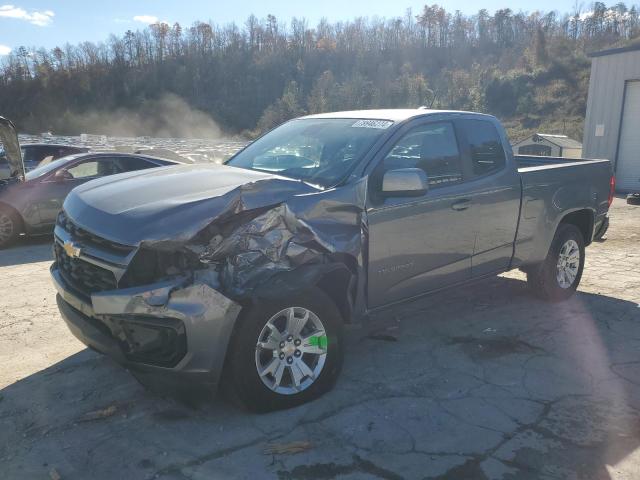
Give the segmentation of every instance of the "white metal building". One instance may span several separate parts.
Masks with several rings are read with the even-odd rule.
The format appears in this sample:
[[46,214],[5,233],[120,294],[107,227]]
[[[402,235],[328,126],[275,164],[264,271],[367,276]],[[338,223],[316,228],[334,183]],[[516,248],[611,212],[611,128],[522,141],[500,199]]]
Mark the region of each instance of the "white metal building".
[[584,157],[609,159],[614,163],[617,189],[622,192],[640,192],[640,45],[603,51],[592,54],[592,62],[583,143]]
[[582,144],[579,142],[564,135],[557,135],[536,133],[512,145],[514,154],[527,155],[550,156],[555,157],[578,158],[582,157]]

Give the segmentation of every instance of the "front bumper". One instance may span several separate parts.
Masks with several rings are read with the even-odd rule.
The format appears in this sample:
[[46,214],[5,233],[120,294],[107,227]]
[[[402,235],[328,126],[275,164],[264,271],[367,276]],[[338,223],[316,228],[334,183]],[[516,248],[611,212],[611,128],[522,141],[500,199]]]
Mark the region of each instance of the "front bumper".
[[[61,315],[76,338],[91,348],[112,358],[129,369],[145,384],[164,390],[216,389],[221,375],[227,346],[240,309],[239,305],[207,285],[206,277],[189,279],[185,277],[146,286],[95,293],[89,298],[76,291],[66,281],[55,263],[51,268],[52,279],[58,293],[57,300]],[[149,355],[148,345],[155,354]]]

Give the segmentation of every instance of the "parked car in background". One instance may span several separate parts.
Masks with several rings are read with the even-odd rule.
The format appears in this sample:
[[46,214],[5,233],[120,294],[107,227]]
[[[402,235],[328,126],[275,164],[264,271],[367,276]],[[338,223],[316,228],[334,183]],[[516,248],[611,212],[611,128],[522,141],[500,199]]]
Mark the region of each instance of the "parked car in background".
[[[69,155],[88,152],[90,148],[60,144],[55,144],[35,143],[33,144],[22,144],[20,148],[25,169],[27,172],[39,166],[42,162],[55,160]],[[0,179],[4,179],[10,177],[8,162],[4,150],[0,147]]]
[[84,153],[67,156],[50,162],[26,172],[24,180],[13,178],[0,181],[0,248],[10,244],[21,232],[29,235],[50,233],[53,229],[57,215],[68,193],[75,187],[91,180],[115,174],[172,165],[178,162],[141,155],[104,152],[106,153]]
[[343,323],[361,322],[371,314],[401,302],[448,287],[471,288],[465,284],[517,268],[526,272],[529,284],[540,297],[557,302],[574,294],[584,268],[585,250],[605,220],[615,187],[609,160],[577,160],[513,155],[504,129],[495,117],[475,113],[416,109],[326,113],[289,121],[247,146],[223,165],[185,165],[155,172],[136,172],[98,180],[73,190],[65,202],[54,231],[56,261],[51,267],[59,308],[72,333],[84,343],[126,365],[143,382],[215,389],[220,382],[250,409],[263,411],[289,407],[314,399],[331,388],[338,376],[344,352]]

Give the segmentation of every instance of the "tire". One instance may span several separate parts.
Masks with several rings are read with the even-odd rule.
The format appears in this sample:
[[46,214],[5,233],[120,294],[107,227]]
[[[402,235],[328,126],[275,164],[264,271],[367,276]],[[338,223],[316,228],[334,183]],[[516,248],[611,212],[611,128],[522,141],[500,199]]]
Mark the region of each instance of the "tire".
[[609,217],[605,217],[605,218],[601,226],[598,230],[594,236],[593,240],[598,242],[603,241],[603,238],[607,231],[609,227]]
[[[333,301],[319,289],[313,288],[287,299],[262,301],[242,312],[229,345],[224,377],[226,389],[231,389],[230,396],[251,411],[264,412],[289,408],[314,400],[333,388],[341,369],[343,358],[343,322],[339,312]],[[288,325],[302,325],[299,333]],[[290,324],[288,318],[292,311],[293,316]],[[257,346],[262,341],[262,347]]]
[[[551,301],[559,301],[567,299],[574,294],[580,282],[584,266],[585,254],[584,239],[580,230],[572,224],[561,224],[557,230],[545,261],[527,270],[527,280],[529,285],[538,297]],[[575,256],[575,249],[580,257],[575,261],[571,261]]]
[[632,194],[627,196],[626,200],[628,205],[640,205],[640,194]]
[[0,249],[4,248],[12,244],[17,238],[20,232],[20,222],[18,217],[14,212],[9,209],[0,207]]

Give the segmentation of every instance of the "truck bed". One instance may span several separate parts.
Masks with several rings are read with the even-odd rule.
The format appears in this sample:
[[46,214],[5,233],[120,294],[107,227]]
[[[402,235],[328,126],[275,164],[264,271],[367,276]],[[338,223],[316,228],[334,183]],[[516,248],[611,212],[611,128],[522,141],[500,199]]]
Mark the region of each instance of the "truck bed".
[[[513,155],[521,179],[522,187],[522,197],[520,223],[518,229],[514,258],[514,265],[518,266],[536,263],[544,259],[550,242],[562,215],[587,208],[592,214],[593,228],[588,229],[595,232],[604,220],[607,211],[612,171],[610,162],[606,160],[572,159],[552,157]],[[586,244],[590,243],[591,238],[585,238]],[[552,236],[547,239],[542,236]]]

